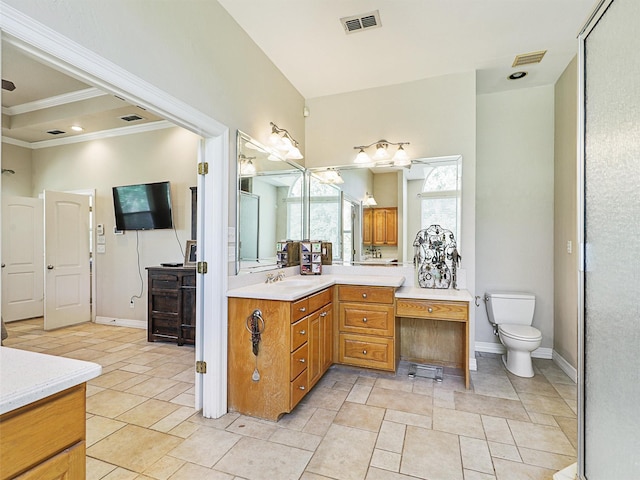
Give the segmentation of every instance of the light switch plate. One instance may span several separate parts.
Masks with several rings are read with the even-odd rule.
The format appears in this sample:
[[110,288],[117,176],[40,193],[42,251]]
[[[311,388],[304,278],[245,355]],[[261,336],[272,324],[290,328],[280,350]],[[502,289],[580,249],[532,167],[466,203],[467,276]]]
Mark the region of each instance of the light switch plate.
[[98,245],[97,246],[97,253],[102,254],[106,253],[106,245],[100,244]]

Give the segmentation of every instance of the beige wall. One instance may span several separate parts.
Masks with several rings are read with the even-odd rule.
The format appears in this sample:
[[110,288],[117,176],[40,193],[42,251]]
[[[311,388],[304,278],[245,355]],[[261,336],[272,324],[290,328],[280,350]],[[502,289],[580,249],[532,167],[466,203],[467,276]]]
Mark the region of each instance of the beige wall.
[[[567,67],[555,86],[555,159],[554,222],[554,350],[575,368],[577,368],[578,286],[577,202],[577,95],[577,56]],[[572,253],[567,253],[567,241],[572,242]]]
[[15,174],[6,173],[2,174],[2,195],[13,195],[30,197],[32,189],[32,173],[31,150],[21,147],[5,143],[1,143],[1,147],[2,169],[9,169],[15,171]]
[[[541,347],[553,347],[553,273],[554,111],[554,96],[553,85],[478,96],[478,147],[476,229],[477,271],[476,294],[480,295],[492,291],[526,291],[536,294],[536,304],[533,325],[541,330],[543,337]],[[485,308],[477,308],[477,320],[476,341],[499,343],[487,318]]]

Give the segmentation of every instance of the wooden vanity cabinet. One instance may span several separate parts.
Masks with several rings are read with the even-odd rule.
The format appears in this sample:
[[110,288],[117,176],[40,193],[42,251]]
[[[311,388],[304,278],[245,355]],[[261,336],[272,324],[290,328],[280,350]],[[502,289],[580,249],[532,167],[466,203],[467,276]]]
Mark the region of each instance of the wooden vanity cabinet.
[[[248,415],[275,421],[284,413],[290,412],[323,375],[331,364],[332,316],[332,304],[333,286],[294,302],[241,298],[229,298],[228,369],[228,396],[229,410]],[[251,335],[246,325],[248,320],[256,309],[260,309],[265,326],[260,339],[257,362],[252,350]],[[256,381],[251,377],[257,367],[261,379]]]
[[382,208],[373,208],[373,226],[372,243],[376,246],[396,246],[397,244],[398,234],[397,207],[386,207]]
[[148,342],[163,341],[175,342],[179,345],[195,343],[195,334],[196,276],[195,267],[148,267]]
[[397,323],[394,312],[394,287],[359,286],[353,285],[338,285],[339,310],[338,363],[395,372],[399,354],[399,336],[397,336]]

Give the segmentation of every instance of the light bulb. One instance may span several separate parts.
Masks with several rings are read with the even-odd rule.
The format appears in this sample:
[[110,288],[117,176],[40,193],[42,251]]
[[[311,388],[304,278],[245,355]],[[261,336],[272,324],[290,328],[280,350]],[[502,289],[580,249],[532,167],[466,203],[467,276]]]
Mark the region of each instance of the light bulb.
[[408,155],[404,149],[402,145],[400,145],[398,149],[393,158],[393,161],[395,166],[407,166],[411,164],[411,161]]
[[288,152],[285,156],[288,159],[298,160],[304,158],[299,149],[296,147],[292,145]]
[[383,143],[380,143],[376,145],[376,153],[374,154],[373,159],[377,161],[380,160],[384,160],[389,158],[389,155],[386,148],[387,145]]
[[372,161],[368,154],[361,148],[354,161],[354,163],[359,164],[367,164],[372,163]]

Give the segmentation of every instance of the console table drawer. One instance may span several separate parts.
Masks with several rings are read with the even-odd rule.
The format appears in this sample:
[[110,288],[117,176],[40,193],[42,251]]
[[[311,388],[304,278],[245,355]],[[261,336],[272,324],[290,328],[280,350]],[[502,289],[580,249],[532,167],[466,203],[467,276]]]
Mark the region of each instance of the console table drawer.
[[308,341],[309,322],[309,318],[304,318],[291,325],[291,332],[290,336],[291,342],[291,351],[293,351]]
[[295,380],[291,381],[290,386],[290,409],[293,409],[305,395],[308,389],[308,376],[306,371],[303,371]]
[[339,301],[344,302],[382,303],[389,304],[393,304],[394,300],[394,295],[395,289],[391,287],[362,286],[357,285],[340,285],[338,288]]
[[395,361],[394,342],[393,338],[381,338],[340,333],[339,342],[339,359],[340,363],[384,370],[395,371]]
[[388,336],[393,336],[395,320],[393,306],[368,304],[348,303],[340,303],[340,331],[355,333]]
[[294,380],[301,373],[307,368],[308,356],[308,344],[304,344],[304,345],[291,354],[291,362],[290,366],[291,376],[291,380]]
[[464,302],[455,302],[430,300],[408,299],[399,298],[396,302],[396,316],[401,317],[417,318],[440,319],[464,322],[468,320],[468,303]]

